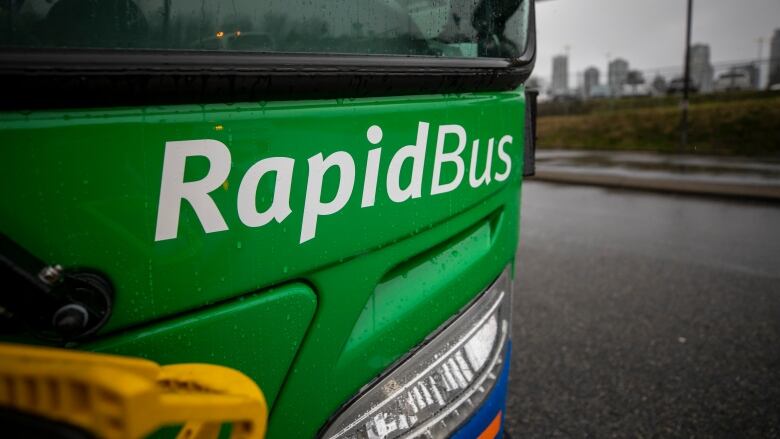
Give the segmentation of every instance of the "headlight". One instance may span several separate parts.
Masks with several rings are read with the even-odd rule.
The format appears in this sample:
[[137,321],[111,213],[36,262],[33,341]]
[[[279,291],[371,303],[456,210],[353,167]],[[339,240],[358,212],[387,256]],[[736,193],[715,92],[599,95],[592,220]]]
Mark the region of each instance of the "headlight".
[[501,371],[509,336],[511,313],[511,283],[508,268],[492,285],[453,320],[446,323],[411,356],[403,360],[346,407],[336,419],[326,428],[322,437],[326,439],[387,439],[403,437],[445,437],[457,429],[476,410],[492,389]]

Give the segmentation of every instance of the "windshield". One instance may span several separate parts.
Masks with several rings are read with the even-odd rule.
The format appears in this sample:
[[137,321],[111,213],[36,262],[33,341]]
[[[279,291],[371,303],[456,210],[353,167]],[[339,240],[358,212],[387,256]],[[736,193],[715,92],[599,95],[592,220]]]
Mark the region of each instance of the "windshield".
[[488,57],[511,58],[520,56],[525,50],[529,0],[200,0],[19,0],[0,3],[0,46],[7,48],[83,48],[242,51],[276,53],[317,53],[375,55],[413,55],[464,58]]

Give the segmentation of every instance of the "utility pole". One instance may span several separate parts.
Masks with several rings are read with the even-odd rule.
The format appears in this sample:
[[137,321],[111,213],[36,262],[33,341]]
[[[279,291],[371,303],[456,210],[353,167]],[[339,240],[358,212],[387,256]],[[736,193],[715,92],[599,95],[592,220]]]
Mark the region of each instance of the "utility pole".
[[614,105],[612,102],[614,97],[612,91],[612,83],[610,73],[610,69],[611,53],[607,52],[605,55],[606,59],[606,67],[604,72],[605,82],[606,88],[609,94],[609,98],[610,106]]
[[566,58],[566,73],[567,77],[566,80],[567,86],[566,95],[569,96],[573,94],[571,89],[569,85],[570,76],[569,75],[569,66],[571,66],[570,59],[570,47],[568,44],[564,46],[564,50]]
[[762,76],[763,59],[762,61],[763,53],[763,49],[764,37],[758,37],[756,41],[758,46],[758,52],[756,64],[757,70],[757,75],[758,77],[756,86],[758,89],[762,89],[762,83],[763,85]]
[[692,14],[692,6],[693,0],[687,0],[687,18],[685,50],[683,95],[681,103],[681,139],[680,146],[682,151],[687,150],[688,138],[688,108],[689,104],[688,100],[689,96],[690,72],[690,46],[691,36]]

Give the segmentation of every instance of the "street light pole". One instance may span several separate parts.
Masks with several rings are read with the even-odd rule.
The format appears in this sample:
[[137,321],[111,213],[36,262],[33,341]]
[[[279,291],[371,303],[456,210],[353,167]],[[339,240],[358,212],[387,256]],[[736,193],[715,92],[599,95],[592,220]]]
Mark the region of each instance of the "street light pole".
[[763,54],[763,49],[764,37],[758,37],[756,41],[758,45],[758,55],[756,63],[757,71],[757,75],[758,77],[756,81],[755,87],[758,89],[762,89],[762,83],[763,85],[762,76],[762,70],[763,64],[762,60]]
[[688,137],[688,108],[689,104],[688,99],[689,95],[690,73],[690,44],[691,36],[692,14],[692,6],[693,0],[688,0],[687,5],[687,16],[686,39],[685,49],[684,72],[683,96],[681,104],[681,148],[683,151],[687,149]]

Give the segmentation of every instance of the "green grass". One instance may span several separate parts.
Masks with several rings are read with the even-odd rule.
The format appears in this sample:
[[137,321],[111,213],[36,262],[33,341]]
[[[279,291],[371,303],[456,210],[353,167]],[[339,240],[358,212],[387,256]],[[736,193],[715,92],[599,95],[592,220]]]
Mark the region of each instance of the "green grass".
[[[628,106],[628,101],[615,101],[618,108],[592,108],[587,113],[572,115],[540,116],[538,120],[538,147],[545,148],[639,150],[663,152],[680,152],[680,111],[677,102],[665,99],[644,99],[649,105],[638,108]],[[689,147],[687,151],[696,153],[762,156],[780,156],[780,97],[776,94],[767,97],[765,92],[761,97],[741,95],[743,99],[701,99],[690,106],[689,117]]]
[[[681,99],[680,95],[649,97],[632,97],[617,99],[596,99],[584,101],[557,102],[551,101],[538,103],[538,111],[541,116],[588,114],[597,112],[620,111],[643,108],[678,107]],[[691,94],[688,101],[693,105],[709,103],[719,103],[739,101],[769,99],[780,97],[780,91],[743,91],[739,92],[733,92],[706,94]]]

